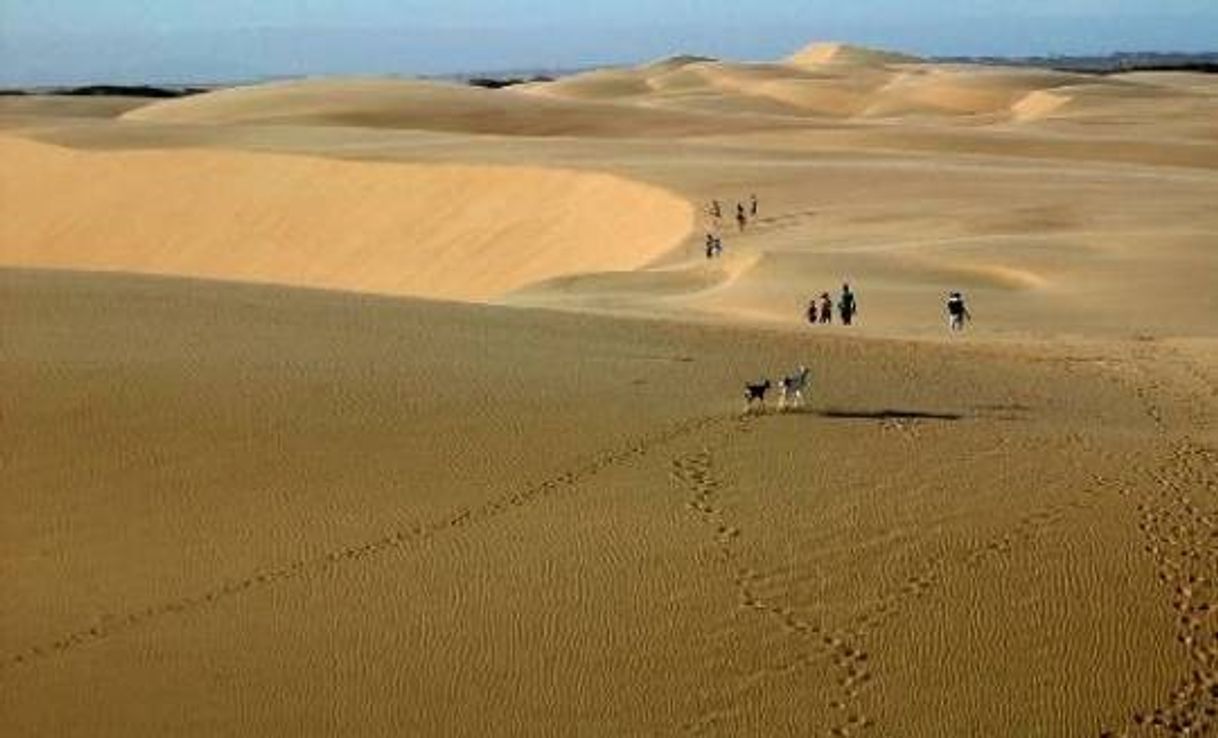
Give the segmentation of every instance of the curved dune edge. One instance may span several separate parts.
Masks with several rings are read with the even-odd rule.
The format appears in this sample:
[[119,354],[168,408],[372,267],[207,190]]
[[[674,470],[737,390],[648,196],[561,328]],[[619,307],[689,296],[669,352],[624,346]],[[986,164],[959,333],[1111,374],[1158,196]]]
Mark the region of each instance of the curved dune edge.
[[0,172],[0,190],[7,215],[0,223],[0,265],[164,274],[468,301],[487,301],[527,285],[565,275],[637,269],[677,245],[694,226],[693,207],[682,198],[661,188],[602,173],[527,167],[371,163],[246,152],[199,150],[86,153],[0,136],[0,153],[7,165]]

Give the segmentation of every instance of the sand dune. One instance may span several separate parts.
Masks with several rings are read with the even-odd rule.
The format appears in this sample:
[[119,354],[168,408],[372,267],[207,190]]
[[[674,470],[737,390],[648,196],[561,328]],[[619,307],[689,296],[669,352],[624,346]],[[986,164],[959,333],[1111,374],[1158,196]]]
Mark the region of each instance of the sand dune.
[[1028,93],[1015,102],[1011,107],[1015,121],[1033,121],[1045,119],[1072,102],[1073,98],[1069,95],[1041,90],[1037,90]]
[[[345,735],[1076,736],[1204,735],[1218,728],[1218,589],[1218,140],[1215,81],[1200,75],[1078,75],[923,63],[902,55],[828,44],[770,64],[678,57],[498,92],[393,80],[314,80],[247,87],[138,107],[0,101],[0,443],[6,490],[0,498],[0,718],[6,735]],[[787,375],[803,364],[812,371],[804,407],[741,414],[743,383]],[[807,300],[850,281],[860,302],[855,326],[806,324]],[[963,289],[975,319],[960,335],[945,330],[943,295]],[[731,216],[756,193],[760,210],[740,229]],[[723,256],[705,258],[705,233],[722,237]]]
[[537,281],[564,274],[636,268],[672,248],[692,227],[691,207],[683,200],[662,190],[607,175],[535,168],[389,165],[212,151],[82,153],[11,139],[0,139],[0,154],[8,164],[0,180],[7,214],[0,226],[0,262],[4,265],[116,270],[283,283],[328,288],[482,301]]
[[787,62],[802,66],[817,66],[830,64],[853,65],[878,65],[916,63],[921,61],[918,57],[894,52],[857,46],[835,42],[818,42],[805,47],[789,57]]
[[750,130],[776,126],[773,122],[759,121],[740,116],[727,120],[715,119],[690,111],[669,111],[599,104],[590,97],[618,97],[639,91],[630,78],[615,72],[595,73],[593,83],[576,87],[607,88],[594,95],[581,93],[582,100],[542,99],[514,89],[489,90],[453,84],[377,79],[308,80],[256,85],[154,103],[125,113],[122,119],[137,122],[221,125],[342,126],[542,137],[565,136],[637,137],[694,135],[731,130]]
[[0,124],[6,124],[14,119],[26,118],[33,121],[50,116],[76,118],[112,118],[148,104],[148,98],[112,96],[73,96],[20,95],[16,96],[0,96]]
[[[1201,632],[1179,619],[1171,587],[1205,568],[1201,501],[1179,504],[1180,483],[1213,484],[1203,448],[1171,441],[1202,394],[1181,373],[1189,364],[1170,345],[1100,360],[1099,349],[970,347],[843,339],[169,280],[2,271],[5,441],[13,492],[3,498],[6,586],[0,699],[9,727],[24,735],[52,735],[86,725],[91,735],[256,733],[280,736],[335,723],[362,734],[547,733],[567,724],[595,734],[666,732],[691,724],[710,734],[790,735],[870,725],[876,734],[1019,733],[1028,725],[1057,736],[1132,723],[1139,711],[1171,710],[1182,666],[1176,639]],[[803,359],[816,362],[817,388],[810,412],[738,418],[736,388],[744,378]],[[1186,607],[1212,602],[1209,589],[1194,589]],[[1177,525],[1197,526],[1190,539],[1172,533]]]
[[[935,116],[948,119],[981,116],[1027,123],[1053,118],[1067,112],[1073,117],[1112,117],[1111,104],[1148,115],[1156,108],[1198,117],[1215,110],[1212,90],[1200,83],[1159,85],[1151,78],[1117,76],[1097,81],[1096,77],[1045,70],[917,63],[913,57],[840,45],[815,45],[782,63],[741,64],[686,56],[634,68],[595,71],[528,87],[528,92],[551,99],[618,104],[630,110],[653,109],[747,113],[769,116],[900,119],[915,116]],[[1072,104],[1052,102],[1068,99]]]
[[[832,44],[813,46],[781,63],[741,64],[685,55],[634,67],[591,71],[551,81],[495,91],[441,83],[378,79],[307,80],[254,85],[143,105],[122,113],[122,119],[132,122],[219,125],[335,126],[526,136],[623,138],[703,135],[794,127],[802,116],[895,119],[908,116],[971,117],[981,115],[1027,123],[1057,116],[1111,118],[1117,109],[1136,108],[1145,116],[1157,110],[1198,117],[1218,110],[1218,99],[1208,85],[1157,84],[1148,78],[1116,76],[1102,79],[1048,71],[919,63],[903,55]],[[1068,96],[1073,102],[1070,106],[1046,108],[1038,93]]]

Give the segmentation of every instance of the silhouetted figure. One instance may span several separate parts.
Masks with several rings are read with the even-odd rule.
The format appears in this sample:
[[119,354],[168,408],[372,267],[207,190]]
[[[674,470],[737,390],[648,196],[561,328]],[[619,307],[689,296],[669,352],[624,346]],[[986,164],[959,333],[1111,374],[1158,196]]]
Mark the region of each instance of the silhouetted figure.
[[841,318],[843,324],[849,326],[857,312],[857,306],[854,294],[851,291],[848,284],[843,284],[841,294],[838,305]]
[[750,216],[755,219],[758,214],[758,207],[759,203],[756,195],[752,194],[750,197]]
[[747,224],[747,217],[743,203],[737,203],[736,214],[736,220],[740,231],[743,232]]
[[809,302],[806,311],[807,320],[811,324],[816,324],[818,321],[818,317],[817,302],[816,298],[812,298]]
[[715,253],[716,238],[713,234],[708,232],[706,235],[705,244],[705,256],[708,260],[714,257]]
[[971,316],[966,306],[962,294],[958,292],[951,292],[947,301],[946,306],[948,315],[949,327],[950,331],[963,331],[965,320],[970,320]]
[[820,299],[820,310],[819,321],[823,324],[831,324],[833,307],[831,298],[827,292],[823,292]]
[[721,207],[719,201],[716,199],[711,201],[711,204],[709,210],[710,215],[716,219],[722,218]]

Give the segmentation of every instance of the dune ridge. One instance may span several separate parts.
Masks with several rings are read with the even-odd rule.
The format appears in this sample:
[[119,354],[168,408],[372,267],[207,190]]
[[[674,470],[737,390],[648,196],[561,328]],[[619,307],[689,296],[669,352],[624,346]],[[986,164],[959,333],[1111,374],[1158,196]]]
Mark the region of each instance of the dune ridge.
[[456,84],[379,78],[309,79],[237,87],[189,97],[155,102],[124,113],[120,118],[131,122],[218,125],[336,126],[539,137],[595,136],[609,138],[703,135],[715,132],[777,127],[777,123],[735,116],[726,120],[712,118],[698,111],[615,105],[611,101],[645,91],[633,77],[610,70],[593,72],[595,95],[581,95],[581,99],[531,95],[514,87],[492,90]]
[[837,42],[814,42],[788,57],[787,62],[797,65],[817,66],[829,64],[862,65],[876,65],[918,63],[924,60],[912,55]]
[[531,283],[566,274],[634,269],[673,248],[693,226],[692,208],[685,200],[660,188],[605,174],[524,167],[389,164],[221,151],[78,152],[6,137],[0,139],[0,154],[9,165],[0,175],[7,216],[0,223],[0,265],[113,270],[280,283],[336,289],[478,301],[488,300]]
[[[309,80],[232,89],[121,113],[129,103],[0,100],[0,469],[0,726],[20,736],[617,735],[1154,738],[1218,731],[1218,209],[1218,79],[1197,75],[1088,77],[1035,70],[931,64],[840,45],[809,49],[801,62],[732,62],[682,56],[493,92],[397,80]],[[856,322],[808,325],[808,302],[849,282],[857,298]],[[965,293],[973,319],[959,332],[944,321],[947,291]],[[777,408],[778,379],[808,368],[805,395]],[[744,407],[743,385],[770,379],[767,407]]]
[[[491,90],[442,83],[376,78],[310,79],[252,85],[148,104],[123,112],[121,119],[132,122],[210,125],[337,126],[540,137],[644,138],[651,137],[691,137],[739,132],[789,129],[808,119],[889,121],[916,118],[969,122],[1009,122],[1032,126],[1067,120],[1107,119],[1133,108],[1150,115],[1156,110],[1197,117],[1216,113],[1218,98],[1208,84],[1183,84],[1173,75],[1094,76],[1028,68],[930,63],[909,55],[836,43],[814,44],[778,62],[741,63],[688,54],[673,56],[637,66],[593,70],[553,80]],[[1046,103],[1066,98],[1069,104]]]

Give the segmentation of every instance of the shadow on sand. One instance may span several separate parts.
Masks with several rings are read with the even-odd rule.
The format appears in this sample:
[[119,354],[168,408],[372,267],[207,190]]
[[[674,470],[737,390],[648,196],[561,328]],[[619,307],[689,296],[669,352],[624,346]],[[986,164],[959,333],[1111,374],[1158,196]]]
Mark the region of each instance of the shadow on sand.
[[870,410],[825,409],[813,412],[823,417],[841,419],[884,420],[920,420],[955,421],[963,419],[964,415],[956,413],[945,413],[925,411],[892,409]]

